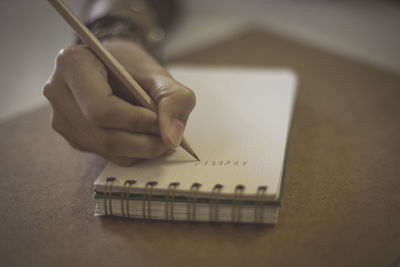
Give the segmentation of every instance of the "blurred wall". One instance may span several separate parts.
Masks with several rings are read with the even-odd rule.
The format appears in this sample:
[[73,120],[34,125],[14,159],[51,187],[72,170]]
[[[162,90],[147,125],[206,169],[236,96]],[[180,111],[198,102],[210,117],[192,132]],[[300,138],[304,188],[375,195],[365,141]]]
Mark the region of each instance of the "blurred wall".
[[[207,39],[207,35],[216,36],[220,34],[225,36],[232,32],[243,29],[245,25],[257,26],[280,34],[304,43],[368,63],[393,72],[400,73],[400,1],[378,0],[252,0],[245,1],[238,0],[184,0],[185,6],[184,23],[179,26],[185,29],[179,30],[181,43],[169,48],[168,53],[177,53]],[[193,38],[182,38],[186,35]],[[226,30],[222,34],[220,33],[222,29]],[[191,33],[196,32],[195,37]],[[201,28],[196,26],[201,24]]]
[[[180,53],[189,52],[237,33],[251,26],[255,26],[280,33],[290,38],[336,53],[400,74],[400,33],[398,29],[400,24],[400,7],[398,1],[346,0],[336,1],[330,0],[218,0],[184,0],[183,5],[183,13],[179,24],[171,35],[165,49],[166,56],[170,57]],[[46,102],[41,93],[41,88],[51,72],[54,64],[54,58],[58,51],[72,41],[73,34],[67,25],[46,1],[18,0],[1,0],[0,5],[0,33],[1,39],[0,60],[0,122],[42,105]],[[65,0],[73,10],[80,11],[83,0]]]
[[[7,119],[34,108],[46,102],[41,93],[41,88],[47,79],[53,68],[54,64],[54,59],[57,52],[72,40],[72,33],[66,24],[52,8],[47,1],[17,0],[0,0],[0,33],[1,39],[0,60],[0,121]],[[75,10],[79,10],[83,0],[67,0],[68,4]]]

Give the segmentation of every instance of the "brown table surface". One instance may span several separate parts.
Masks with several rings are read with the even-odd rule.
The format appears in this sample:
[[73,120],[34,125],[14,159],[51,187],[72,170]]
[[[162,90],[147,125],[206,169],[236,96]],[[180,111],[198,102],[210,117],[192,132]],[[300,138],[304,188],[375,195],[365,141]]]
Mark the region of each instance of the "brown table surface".
[[155,222],[93,216],[95,203],[92,197],[92,184],[106,162],[97,156],[75,151],[59,136],[49,128],[50,108],[44,108],[0,125],[0,215],[0,266],[11,266],[224,266],[391,266],[399,260],[400,252],[400,77],[390,73],[331,54],[298,44],[261,31],[252,31],[220,44],[174,59],[173,62],[276,67],[289,66],[298,73],[300,83],[291,136],[284,201],[280,211],[278,225],[271,226],[216,225],[212,224]]

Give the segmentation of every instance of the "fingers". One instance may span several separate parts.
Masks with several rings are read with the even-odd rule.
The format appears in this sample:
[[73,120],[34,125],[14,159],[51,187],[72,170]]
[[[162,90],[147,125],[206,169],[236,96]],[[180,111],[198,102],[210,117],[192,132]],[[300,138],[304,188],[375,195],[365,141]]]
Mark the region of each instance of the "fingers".
[[167,81],[160,81],[155,84],[155,98],[157,102],[159,118],[159,125],[162,138],[167,145],[171,147],[177,147],[180,145],[188,118],[196,103],[196,98],[194,92],[174,80],[167,79]]
[[149,159],[156,158],[160,156],[165,153],[169,149],[167,145],[162,141],[160,137],[156,136],[141,134],[130,133],[122,131],[114,130],[107,130],[103,132],[102,140],[101,149],[107,153],[112,155],[132,158],[140,158]]
[[[136,73],[141,83],[151,95],[157,104],[158,118],[155,112],[128,103],[114,95],[108,81],[107,71],[104,66],[91,51],[82,46],[74,46],[61,52],[57,59],[56,70],[44,88],[44,94],[52,104],[54,112],[53,126],[71,145],[80,149],[94,152],[112,161],[122,165],[129,165],[138,159],[143,158],[147,159],[159,157],[171,147],[176,147],[180,144],[188,117],[195,105],[195,95],[191,90],[175,81],[169,74],[167,75],[160,65],[151,64],[144,57],[140,62],[129,61],[140,70]],[[160,133],[162,137],[149,135],[144,133]]]
[[158,121],[156,113],[147,109],[137,106],[132,105],[125,101],[113,95],[112,90],[108,82],[107,72],[104,66],[91,51],[84,47],[80,46],[76,46],[63,51],[58,58],[57,63],[60,67],[67,86],[71,91],[80,109],[88,121],[98,126],[115,129],[125,130],[138,133],[149,133],[158,134]]
[[[135,45],[131,42],[118,40],[108,42],[107,47],[110,51],[124,66],[127,70],[140,84],[150,95],[157,104],[157,111],[159,118],[160,133],[164,142],[170,147],[176,147],[180,144],[188,117],[195,105],[195,95],[191,90],[174,80],[172,76],[152,57],[139,45]],[[135,58],[135,60],[130,59]]]
[[[74,147],[83,150],[94,152],[120,165],[130,165],[139,159],[144,158],[146,159],[158,157],[167,151],[169,147],[164,144],[159,136],[155,136],[131,132],[138,129],[147,129],[151,126],[140,126],[140,117],[147,117],[139,112],[125,111],[117,108],[122,106],[112,101],[119,101],[114,96],[104,101],[105,105],[109,105],[116,108],[109,111],[106,115],[110,114],[110,120],[116,120],[125,113],[133,113],[139,120],[133,119],[132,128],[123,126],[133,131],[129,132],[124,129],[108,129],[91,122],[84,113],[86,107],[83,102],[80,107],[77,99],[87,97],[94,91],[86,90],[79,91],[71,89],[64,78],[74,74],[78,80],[86,79],[79,74],[69,70],[62,70],[58,64],[56,70],[44,87],[44,94],[49,100],[53,108],[53,128],[58,132]],[[150,112],[150,117],[149,121],[158,128],[157,119],[154,112]],[[79,86],[79,82],[68,81],[76,88]],[[112,126],[119,127],[119,124],[107,124]],[[66,69],[67,65],[61,65]],[[96,104],[97,99],[93,96]],[[122,102],[125,104],[130,107],[128,103]],[[144,112],[149,111],[143,108]],[[115,119],[112,112],[115,112]],[[83,84],[82,88],[87,88]],[[99,124],[103,124],[102,120]],[[64,62],[61,64],[68,64]]]
[[149,159],[159,157],[168,150],[168,146],[163,143],[160,137],[156,136],[141,134],[136,134],[124,131],[103,129],[96,126],[80,125],[85,124],[84,120],[77,119],[74,115],[72,124],[70,114],[63,114],[53,106],[53,112],[52,125],[53,129],[59,133],[71,144],[75,147],[81,150],[92,151],[97,153],[108,159],[121,165],[129,165],[133,163],[138,159]]

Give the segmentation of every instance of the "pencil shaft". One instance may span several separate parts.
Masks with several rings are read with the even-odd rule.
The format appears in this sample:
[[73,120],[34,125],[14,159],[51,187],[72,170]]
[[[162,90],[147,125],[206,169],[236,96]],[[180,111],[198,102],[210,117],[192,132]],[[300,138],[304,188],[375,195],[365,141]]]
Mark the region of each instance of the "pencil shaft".
[[[157,107],[153,100],[116,59],[102,44],[93,34],[74,14],[66,5],[62,0],[48,0],[49,2],[58,12],[78,35],[100,59],[112,73],[125,87],[128,91],[127,93],[132,95],[143,107],[150,109],[156,112],[157,111]],[[181,147],[198,160],[197,155],[191,147],[187,140],[183,138],[181,143]]]

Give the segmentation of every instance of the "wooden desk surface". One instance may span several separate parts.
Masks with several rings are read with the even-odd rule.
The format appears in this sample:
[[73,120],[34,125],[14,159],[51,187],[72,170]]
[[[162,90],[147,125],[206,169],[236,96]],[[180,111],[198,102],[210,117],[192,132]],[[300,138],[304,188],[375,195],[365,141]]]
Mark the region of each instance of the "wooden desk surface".
[[266,33],[255,31],[220,44],[174,60],[188,63],[261,66],[289,66],[298,73],[301,82],[291,135],[284,203],[280,210],[278,226],[270,227],[137,221],[115,218],[101,218],[93,216],[95,203],[92,198],[92,184],[106,162],[97,156],[75,151],[59,136],[51,131],[49,124],[50,110],[46,108],[0,125],[0,215],[0,265],[11,266],[251,266],[391,266],[400,258],[400,77],[365,65],[288,41]]

